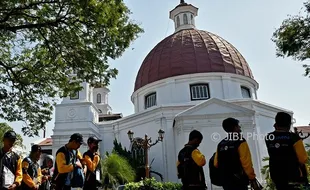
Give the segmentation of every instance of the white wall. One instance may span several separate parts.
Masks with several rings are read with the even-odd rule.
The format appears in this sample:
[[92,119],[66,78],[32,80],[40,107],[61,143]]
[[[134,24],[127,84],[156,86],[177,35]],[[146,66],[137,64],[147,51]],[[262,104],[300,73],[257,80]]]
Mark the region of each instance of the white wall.
[[[144,137],[145,134],[152,138],[152,142],[155,142],[158,137],[158,133],[159,129],[163,129],[165,132],[165,136],[163,142],[159,142],[150,149],[149,154],[149,164],[153,159],[155,159],[152,165],[152,170],[153,170],[162,174],[165,181],[177,181],[176,166],[176,149],[174,141],[174,132],[172,127],[173,121],[174,116],[185,109],[184,107],[175,108],[175,107],[158,108],[136,115],[129,116],[122,119],[107,123],[103,123],[99,125],[101,137],[105,140],[101,144],[101,152],[111,151],[113,147],[113,142],[115,138],[125,147],[130,150],[131,144],[128,138],[127,131],[131,129],[134,133],[134,137]],[[153,175],[159,180],[161,179],[157,176]]]
[[80,84],[84,88],[80,91],[79,92],[79,98],[77,99],[72,99],[71,101],[70,97],[67,97],[63,98],[62,102],[60,103],[67,104],[69,103],[72,104],[80,102],[86,102],[90,101],[89,96],[90,87],[88,83],[84,82]]
[[[224,73],[200,73],[196,74],[192,74],[173,77],[154,82],[143,87],[139,89],[132,94],[132,101],[134,105],[135,111],[137,113],[145,110],[145,96],[152,92],[156,92],[157,100],[157,106],[175,103],[186,103],[191,102],[190,88],[190,84],[201,83],[209,83],[209,92],[211,98],[226,99],[243,99],[241,92],[241,86],[244,86],[250,89],[252,97],[252,99],[256,99],[255,95],[258,88],[257,82],[250,78],[234,74]],[[202,102],[200,101],[191,101],[197,104]]]
[[[83,136],[84,142],[87,142],[88,137],[94,135],[100,137],[98,128],[96,124],[98,121],[98,111],[91,102],[82,102],[74,104],[60,104],[56,106],[55,115],[55,126],[53,130],[53,136],[52,134],[53,144],[52,148],[53,152],[53,156],[55,156],[56,151],[62,146],[69,142],[70,136],[74,133],[81,133]],[[87,145],[82,145],[79,152],[84,153],[87,149]]]

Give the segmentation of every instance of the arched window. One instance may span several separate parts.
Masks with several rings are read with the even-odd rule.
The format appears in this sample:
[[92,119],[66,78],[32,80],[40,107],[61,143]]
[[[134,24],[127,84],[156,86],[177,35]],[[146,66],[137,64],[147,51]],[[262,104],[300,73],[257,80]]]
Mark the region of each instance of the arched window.
[[177,18],[177,29],[180,25],[180,19],[178,15]]
[[241,89],[242,97],[245,98],[251,98],[251,93],[249,88],[242,86],[241,85]]
[[209,89],[209,88],[208,84],[192,84],[191,86],[190,84],[191,100],[205,100],[210,98]]
[[97,103],[101,103],[101,94],[99,92],[97,95]]
[[131,151],[132,157],[136,160],[141,164],[144,164],[145,162],[145,153],[143,147],[138,145],[138,143],[141,144],[143,140],[142,138],[135,138],[132,144]]
[[194,24],[194,18],[192,13],[191,16],[191,24]]
[[188,24],[188,19],[187,14],[183,14],[183,24]]
[[156,92],[149,94],[146,96],[145,97],[145,109],[150,108],[148,107],[156,106],[157,102],[156,104]]

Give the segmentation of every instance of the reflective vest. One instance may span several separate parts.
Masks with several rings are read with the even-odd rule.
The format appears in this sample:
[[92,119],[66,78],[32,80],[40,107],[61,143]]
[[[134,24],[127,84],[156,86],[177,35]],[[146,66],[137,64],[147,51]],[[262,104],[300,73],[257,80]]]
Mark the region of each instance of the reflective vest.
[[297,134],[289,132],[279,132],[275,131],[268,134],[265,139],[269,156],[269,164],[270,176],[274,183],[300,182],[306,182],[307,180],[305,166],[300,164],[294,148],[294,144],[301,139]]
[[223,182],[223,186],[234,184],[235,185],[247,185],[249,184],[249,180],[246,174],[243,169],[238,151],[238,149],[241,143],[245,142],[245,138],[235,139],[225,138],[219,143],[217,148],[218,156],[218,167],[222,182]]

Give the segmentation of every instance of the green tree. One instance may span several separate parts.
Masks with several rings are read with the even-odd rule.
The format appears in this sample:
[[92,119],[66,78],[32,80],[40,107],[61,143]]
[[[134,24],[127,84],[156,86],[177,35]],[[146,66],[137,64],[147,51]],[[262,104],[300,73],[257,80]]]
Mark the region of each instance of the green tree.
[[[275,42],[277,49],[277,56],[282,57],[291,57],[296,60],[303,61],[310,58],[310,0],[306,0],[308,1],[304,3],[305,11],[304,9],[305,15],[299,15],[291,16],[283,21],[280,27],[274,32],[272,40]],[[303,66],[305,69],[305,76],[310,76],[310,64],[304,64]]]
[[[12,126],[11,128],[7,123],[0,123],[0,148],[3,147],[3,137],[5,133],[6,132],[10,130],[13,130]],[[21,135],[17,134],[17,139],[15,143],[15,145],[20,147],[23,148],[24,148],[22,136],[21,138]]]
[[128,182],[133,182],[135,179],[135,170],[134,170],[126,159],[119,155],[115,152],[110,153],[112,154],[107,154],[105,158],[101,160],[101,166],[103,178],[102,181],[105,186],[105,188],[108,188],[115,187],[120,184],[124,184]]
[[9,121],[22,121],[26,124],[21,128],[24,134],[30,136],[38,135],[38,130],[42,129],[51,118],[53,108],[56,98],[67,96],[81,90],[80,82],[88,82],[94,85],[108,85],[111,78],[116,78],[118,71],[114,68],[109,67],[108,60],[118,58],[124,52],[143,30],[128,17],[131,13],[122,0],[0,0],[0,102],[1,106],[0,117]]

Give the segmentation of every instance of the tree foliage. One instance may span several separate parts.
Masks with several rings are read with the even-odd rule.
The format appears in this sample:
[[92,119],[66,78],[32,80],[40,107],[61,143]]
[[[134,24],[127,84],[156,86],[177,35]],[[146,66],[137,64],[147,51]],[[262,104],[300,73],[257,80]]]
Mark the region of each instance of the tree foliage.
[[[12,130],[14,129],[7,124],[8,123],[0,123],[0,148],[3,147],[3,139],[2,141],[4,134],[8,131]],[[22,136],[21,138],[21,135],[17,134],[17,139],[15,143],[15,145],[20,147],[23,148],[24,148]]]
[[111,78],[115,78],[118,72],[115,68],[109,68],[108,60],[118,58],[124,52],[143,30],[129,18],[130,12],[122,0],[0,0],[0,105],[0,117],[9,121],[24,121],[23,132],[29,136],[38,135],[38,130],[43,128],[47,122],[51,120],[53,105],[56,97],[65,97],[81,89],[80,82],[108,85]]
[[[272,40],[275,42],[277,49],[277,56],[282,57],[291,57],[296,60],[301,61],[306,60],[310,58],[310,0],[306,0],[308,1],[304,3],[305,11],[305,15],[299,15],[291,16],[283,21],[281,26],[274,32]],[[303,66],[305,69],[305,76],[310,76],[310,64],[304,64]]]

